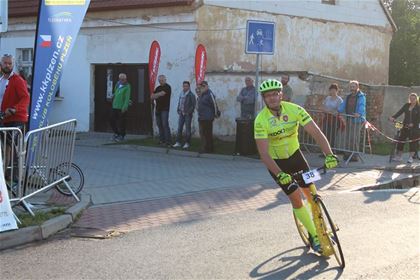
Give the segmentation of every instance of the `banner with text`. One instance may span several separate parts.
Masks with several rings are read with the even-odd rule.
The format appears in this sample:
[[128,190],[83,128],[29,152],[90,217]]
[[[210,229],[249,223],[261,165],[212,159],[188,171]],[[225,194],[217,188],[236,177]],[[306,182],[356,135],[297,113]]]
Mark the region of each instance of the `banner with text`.
[[1,146],[0,149],[0,232],[17,229],[18,228],[12,210],[9,199],[8,192],[4,176],[3,164],[2,157]]
[[148,66],[149,70],[149,86],[150,94],[154,93],[154,89],[158,73],[159,65],[160,61],[161,51],[159,43],[157,41],[153,41],[150,48],[149,57],[149,62]]
[[200,43],[197,47],[196,51],[195,60],[195,75],[197,87],[205,78],[206,67],[207,61],[207,56],[205,47],[201,44]]
[[58,88],[63,71],[74,44],[90,2],[90,0],[41,0],[39,8],[37,30],[35,41],[35,50],[31,99],[31,109],[29,123],[29,130],[40,128],[46,125],[50,106],[51,106]]

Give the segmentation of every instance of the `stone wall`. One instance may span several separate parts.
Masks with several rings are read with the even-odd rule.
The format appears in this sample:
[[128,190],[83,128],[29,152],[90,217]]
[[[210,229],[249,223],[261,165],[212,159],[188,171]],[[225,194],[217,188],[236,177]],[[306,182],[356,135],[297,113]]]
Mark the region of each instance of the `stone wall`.
[[[392,85],[383,86],[360,84],[360,88],[366,95],[366,108],[367,120],[387,136],[393,137],[395,131],[393,124],[388,121],[388,117],[394,114],[407,102],[409,93],[414,92],[420,95],[420,86],[415,87],[391,86]],[[349,80],[338,79],[333,77],[324,76],[312,74],[308,76],[309,84],[309,90],[310,94],[306,97],[305,108],[317,110],[320,109],[323,101],[328,94],[328,88],[331,83],[337,83],[340,88],[339,95],[344,99],[349,93]],[[387,141],[385,137],[379,133],[375,132],[371,134],[373,139],[376,141]],[[403,115],[399,118],[402,119]]]

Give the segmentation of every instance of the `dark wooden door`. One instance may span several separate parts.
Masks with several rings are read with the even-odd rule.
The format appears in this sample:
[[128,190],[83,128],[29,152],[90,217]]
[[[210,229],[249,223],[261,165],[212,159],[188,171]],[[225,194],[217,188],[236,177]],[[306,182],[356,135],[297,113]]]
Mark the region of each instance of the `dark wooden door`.
[[119,73],[126,73],[127,79],[131,86],[131,104],[128,109],[127,116],[126,130],[127,134],[151,134],[152,124],[150,98],[148,87],[148,69],[147,64],[108,64],[106,65],[95,65],[95,74],[94,127],[94,131],[103,132],[112,132],[110,125],[110,119],[112,104],[110,97],[113,88],[117,82]]

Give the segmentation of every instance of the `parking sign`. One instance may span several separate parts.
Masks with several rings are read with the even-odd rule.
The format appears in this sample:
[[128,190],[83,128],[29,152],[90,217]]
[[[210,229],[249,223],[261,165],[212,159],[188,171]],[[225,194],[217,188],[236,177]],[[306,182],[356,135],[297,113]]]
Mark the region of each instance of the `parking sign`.
[[248,20],[247,23],[246,36],[246,40],[245,53],[252,54],[274,54],[274,39],[275,23],[273,22],[260,21],[252,20]]

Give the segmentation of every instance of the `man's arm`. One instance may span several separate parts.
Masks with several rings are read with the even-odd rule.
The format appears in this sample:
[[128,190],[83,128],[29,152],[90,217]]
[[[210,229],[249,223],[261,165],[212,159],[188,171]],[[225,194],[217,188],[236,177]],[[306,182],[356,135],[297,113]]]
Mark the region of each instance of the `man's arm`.
[[128,84],[126,89],[125,92],[125,96],[124,103],[122,108],[122,112],[126,112],[128,109],[129,104],[131,96],[131,88],[130,84]]
[[338,110],[339,113],[344,113],[345,111],[347,99],[347,98],[346,96],[343,100],[343,102],[339,105]]
[[22,81],[22,82],[17,81],[15,85],[16,92],[19,98],[19,100],[14,106],[10,108],[6,108],[5,113],[6,113],[6,117],[16,114],[16,112],[26,112],[30,102],[30,97],[28,92],[26,82]]
[[268,151],[269,146],[268,139],[256,139],[256,145],[261,158],[261,159],[265,165],[272,173],[276,175],[280,173],[282,171],[281,170],[269,154]]
[[320,129],[319,128],[314,122],[315,121],[310,121],[309,123],[304,126],[304,130],[308,133],[314,138],[316,142],[321,148],[325,155],[333,154],[329,143],[327,139]]
[[163,91],[159,91],[159,92],[154,93],[151,95],[151,99],[154,100],[159,98],[160,97],[164,96],[166,93],[167,95],[167,93]]
[[247,104],[254,104],[255,102],[255,91],[248,91],[246,95],[244,97],[244,103]]
[[366,115],[366,99],[363,95],[359,97],[359,103],[357,107],[358,112],[354,115],[357,117],[361,117],[364,122]]
[[243,91],[244,93],[244,89],[245,88],[241,89],[240,93],[238,94],[237,99],[238,102],[242,102],[244,100]]

